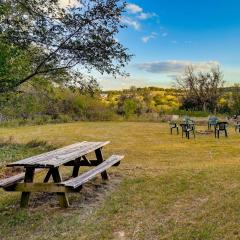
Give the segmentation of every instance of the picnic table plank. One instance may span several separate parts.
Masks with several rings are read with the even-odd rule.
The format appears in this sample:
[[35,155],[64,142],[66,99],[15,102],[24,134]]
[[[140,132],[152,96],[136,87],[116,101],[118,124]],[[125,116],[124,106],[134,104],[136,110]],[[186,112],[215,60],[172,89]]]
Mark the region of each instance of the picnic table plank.
[[[25,172],[18,174],[7,178],[5,179],[0,180],[0,187],[5,188],[10,186],[23,180],[24,180],[25,176]],[[40,169],[37,169],[36,168],[35,173],[42,171],[44,170]]]
[[46,158],[50,158],[56,154],[61,154],[68,149],[73,149],[79,147],[85,143],[87,142],[85,140],[84,142],[72,144],[72,145],[67,146],[54,150],[44,153],[34,156],[11,163],[6,166],[8,166],[12,167],[13,166],[16,164],[30,164],[34,162],[35,161],[41,160]]
[[6,191],[13,192],[41,192],[58,193],[62,193],[77,192],[78,190],[77,191],[71,188],[68,188],[64,186],[54,183],[41,183],[35,182],[33,183],[17,183],[8,187],[4,188]]
[[125,156],[113,155],[111,157],[101,163],[101,164],[94,168],[84,173],[79,176],[69,180],[65,181],[59,184],[66,186],[67,187],[77,188],[79,187],[93,178],[97,175],[97,174],[102,173],[108,168],[115,164],[116,164],[121,161],[124,157]]
[[83,142],[71,145],[67,147],[62,148],[43,154],[37,155],[37,156],[24,159],[7,165],[7,166],[11,167],[16,166],[24,166],[26,167],[33,166],[37,168],[46,168],[57,167],[62,165],[81,156],[83,156],[110,143],[111,142],[108,141],[104,142]]

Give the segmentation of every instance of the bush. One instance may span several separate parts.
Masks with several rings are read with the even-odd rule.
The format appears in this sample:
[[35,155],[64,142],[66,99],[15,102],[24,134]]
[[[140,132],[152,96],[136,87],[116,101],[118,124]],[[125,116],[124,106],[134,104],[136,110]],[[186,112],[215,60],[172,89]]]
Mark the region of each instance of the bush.
[[137,109],[137,105],[135,101],[131,99],[126,99],[124,102],[123,109],[125,117],[128,118],[135,113]]

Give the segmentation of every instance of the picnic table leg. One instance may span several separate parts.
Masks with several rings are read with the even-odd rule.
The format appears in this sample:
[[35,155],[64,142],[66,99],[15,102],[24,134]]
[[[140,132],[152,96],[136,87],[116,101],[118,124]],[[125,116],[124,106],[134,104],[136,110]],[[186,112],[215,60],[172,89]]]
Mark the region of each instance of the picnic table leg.
[[[33,182],[35,169],[36,168],[28,167],[26,169],[24,182],[26,183],[30,183]],[[22,208],[26,208],[28,205],[29,200],[30,196],[30,192],[22,192],[20,206]]]
[[[57,194],[59,201],[61,207],[66,208],[69,206],[69,203],[66,193],[57,193]],[[60,174],[59,169],[57,166],[56,168],[52,168],[52,173],[53,181],[56,183],[58,183],[62,181],[61,175]]]
[[[100,164],[104,161],[103,158],[102,153],[100,148],[96,150],[95,149],[95,153],[98,163],[99,164]],[[108,177],[107,171],[103,171],[101,174],[103,180],[109,180],[109,175]]]
[[44,180],[44,183],[47,183],[49,180],[52,174],[52,169],[49,169],[46,176]]
[[75,166],[74,164],[73,169],[72,176],[73,178],[78,176],[80,167],[80,163],[81,157],[79,158],[77,158],[74,162]]

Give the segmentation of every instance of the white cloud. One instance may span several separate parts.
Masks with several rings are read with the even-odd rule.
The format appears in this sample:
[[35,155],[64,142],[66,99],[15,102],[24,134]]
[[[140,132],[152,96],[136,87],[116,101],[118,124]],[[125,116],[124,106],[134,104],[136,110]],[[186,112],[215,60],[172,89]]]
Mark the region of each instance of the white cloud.
[[127,8],[128,12],[134,14],[143,12],[143,9],[139,6],[135,4],[129,3],[126,5],[126,10]]
[[132,19],[132,18],[124,16],[123,18],[122,16],[121,22],[127,25],[132,27],[136,30],[140,30],[141,26],[139,22],[135,20]]
[[138,14],[138,19],[142,20],[146,20],[152,17],[153,15],[150,13],[146,13],[142,12],[142,14],[141,12],[139,16]]
[[155,13],[150,13],[144,12],[143,8],[137,5],[132,3],[128,3],[126,6],[127,12],[131,14],[135,14],[138,19],[141,20],[146,20],[153,17],[157,17],[159,16]]
[[169,74],[174,73],[181,73],[185,70],[187,66],[193,66],[196,71],[208,71],[212,68],[218,67],[220,64],[219,62],[215,61],[200,62],[182,61],[172,60],[170,61],[163,61],[146,63],[138,64],[135,65],[138,69],[143,70],[147,72],[154,73],[165,73]]
[[147,43],[149,40],[154,38],[154,37],[150,35],[151,36],[148,36],[142,37],[142,41],[145,43]]
[[156,38],[158,34],[154,32],[152,32],[151,35],[142,37],[143,44],[144,43],[146,43],[150,41],[148,40],[155,39]]

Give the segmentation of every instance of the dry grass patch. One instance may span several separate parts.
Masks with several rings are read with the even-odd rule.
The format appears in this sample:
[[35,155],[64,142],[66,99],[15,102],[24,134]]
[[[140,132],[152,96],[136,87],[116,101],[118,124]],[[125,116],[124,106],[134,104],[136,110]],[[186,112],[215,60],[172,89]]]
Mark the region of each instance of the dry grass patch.
[[[126,156],[119,168],[111,169],[112,179],[107,185],[102,185],[99,178],[94,182],[87,185],[81,193],[70,195],[72,207],[66,210],[61,210],[58,206],[54,195],[38,194],[33,196],[30,210],[20,210],[18,206],[19,194],[0,192],[0,229],[0,239],[59,239],[66,239],[70,240],[79,239],[165,239],[170,240],[187,239],[240,239],[240,233],[239,229],[240,219],[240,150],[239,146],[240,134],[236,134],[232,128],[230,128],[229,138],[215,139],[213,135],[197,135],[197,139],[183,139],[179,136],[169,134],[168,124],[148,123],[102,122],[100,123],[77,123],[0,129],[0,137],[7,138],[13,136],[16,142],[22,146],[34,139],[45,142],[49,145],[58,146],[70,144],[79,141],[91,140],[98,141],[110,140],[111,144],[104,149],[105,156],[115,153],[122,154]],[[10,147],[4,154],[0,154],[2,172],[5,171],[6,155],[9,162],[21,157],[32,155],[48,149],[42,148],[37,148],[33,145],[25,147],[17,152]],[[207,128],[202,126],[197,129],[203,130]]]

